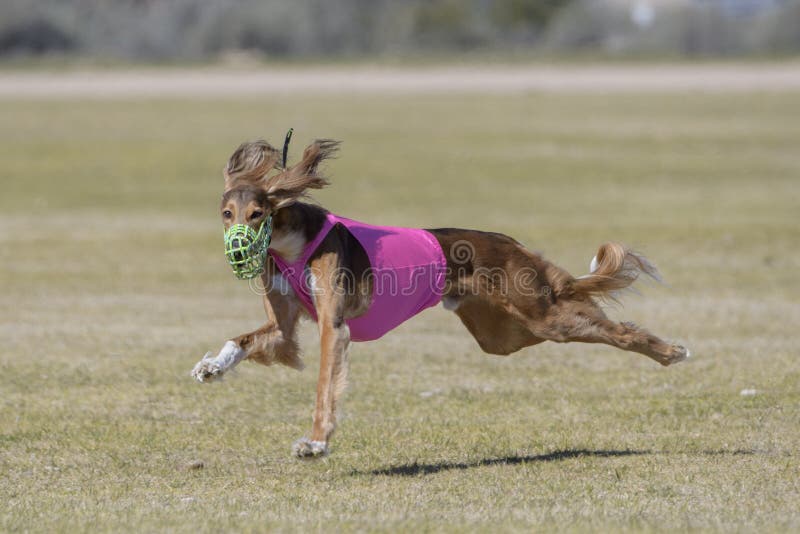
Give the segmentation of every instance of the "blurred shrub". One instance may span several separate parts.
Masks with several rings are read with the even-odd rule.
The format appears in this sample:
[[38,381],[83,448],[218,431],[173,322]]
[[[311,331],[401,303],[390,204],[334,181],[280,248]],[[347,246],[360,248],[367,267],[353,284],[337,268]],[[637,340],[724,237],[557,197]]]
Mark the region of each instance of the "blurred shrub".
[[455,51],[480,47],[501,48],[520,41],[533,43],[557,8],[570,0],[117,0],[113,2],[100,0],[1,0],[0,7],[0,54],[11,52],[38,54],[47,52],[77,50],[90,56],[135,59],[186,59],[201,58],[237,49],[251,50],[271,56],[289,57],[395,53],[411,53],[432,48]]
[[62,52],[74,50],[77,44],[75,38],[48,20],[35,18],[7,26],[0,34],[0,54],[13,54],[30,53],[39,54],[53,52]]
[[636,25],[632,8],[636,2],[627,3],[616,0],[578,0],[559,12],[548,28],[545,46],[551,50],[562,52],[588,51],[602,54],[692,56],[719,56],[774,53],[800,53],[800,0],[751,2],[751,10],[733,9],[735,3],[708,1],[653,2],[654,14],[653,21],[646,25]]
[[756,49],[779,54],[796,53],[800,50],[800,0],[792,0],[780,9],[773,10],[761,19],[754,29],[753,34],[753,44]]
[[561,8],[570,2],[567,0],[500,0],[491,2],[491,11],[492,19],[501,27],[509,29],[518,29],[537,30],[545,26],[553,15]]
[[564,9],[555,19],[548,29],[547,46],[556,51],[565,50],[569,51],[576,50],[611,51],[616,47],[615,43],[629,34],[633,29],[626,7],[618,2],[594,2],[578,1]]
[[[634,24],[629,0],[245,0],[0,0],[0,55],[60,53],[138,60],[179,60],[212,58],[239,49],[274,57],[311,57],[398,54],[416,54],[432,50],[451,52],[474,50],[545,49],[557,53],[584,51],[605,54],[722,55],[746,53],[792,53],[800,51],[800,0],[761,0],[775,7],[744,16],[725,11],[720,0],[692,0],[658,1],[655,19],[646,28]],[[755,6],[759,0],[747,0]]]
[[481,33],[473,22],[469,3],[456,0],[439,0],[420,4],[415,10],[414,19],[414,37],[422,45],[441,47],[448,47],[453,46],[463,49],[472,49],[488,41],[489,35]]

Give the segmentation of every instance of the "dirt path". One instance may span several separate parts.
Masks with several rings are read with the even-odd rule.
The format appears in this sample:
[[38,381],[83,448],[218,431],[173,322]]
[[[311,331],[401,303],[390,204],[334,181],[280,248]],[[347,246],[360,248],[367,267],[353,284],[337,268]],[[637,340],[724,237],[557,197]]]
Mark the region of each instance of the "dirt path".
[[405,68],[353,67],[273,68],[264,65],[257,70],[238,70],[218,68],[184,69],[89,70],[85,71],[47,72],[0,71],[0,98],[109,98],[154,97],[231,97],[268,94],[363,93],[516,93],[533,91],[594,93],[613,92],[655,92],[696,91],[703,92],[800,91],[800,62],[758,64],[704,64],[547,66],[485,66]]

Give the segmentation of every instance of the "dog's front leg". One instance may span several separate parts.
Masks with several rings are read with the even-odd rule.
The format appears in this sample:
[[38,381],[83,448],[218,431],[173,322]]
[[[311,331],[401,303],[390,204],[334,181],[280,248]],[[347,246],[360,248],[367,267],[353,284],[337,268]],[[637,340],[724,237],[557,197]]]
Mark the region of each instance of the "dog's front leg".
[[269,323],[262,328],[227,341],[217,355],[212,357],[210,351],[194,367],[191,374],[199,382],[210,382],[220,378],[244,359],[249,359],[267,365],[277,362],[301,370],[303,365],[298,353],[298,347],[293,338],[287,339],[275,323]]
[[325,280],[325,276],[315,277],[314,299],[317,312],[320,337],[321,358],[311,436],[302,438],[295,442],[293,449],[295,455],[302,458],[309,458],[324,456],[328,453],[328,442],[335,429],[337,402],[346,385],[347,369],[347,351],[350,340],[349,328],[344,320],[344,295],[336,281]]
[[346,352],[350,341],[349,329],[343,321],[337,324],[329,322],[320,325],[321,345],[321,359],[312,429],[310,438],[302,438],[294,443],[294,453],[299,457],[314,457],[327,455],[328,450],[328,442],[335,429],[336,421],[336,406],[338,398],[344,388],[346,377]]
[[199,382],[208,382],[218,379],[244,359],[248,359],[267,365],[278,363],[300,370],[303,366],[295,336],[295,331],[300,309],[292,294],[287,295],[276,291],[269,291],[264,298],[264,306],[268,319],[267,324],[255,331],[241,335],[226,342],[218,354],[212,357],[211,353],[207,353],[194,367],[191,374]]
[[208,352],[193,368],[191,374],[198,382],[209,382],[221,378],[223,374],[237,365],[246,355],[246,350],[240,346],[233,340],[228,340],[216,356],[212,356],[212,352]]

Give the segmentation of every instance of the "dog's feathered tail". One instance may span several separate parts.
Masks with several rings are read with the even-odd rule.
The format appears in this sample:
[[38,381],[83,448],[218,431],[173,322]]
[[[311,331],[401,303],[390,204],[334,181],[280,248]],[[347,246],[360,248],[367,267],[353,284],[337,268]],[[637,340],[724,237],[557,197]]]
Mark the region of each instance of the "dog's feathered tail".
[[590,265],[590,274],[573,279],[569,286],[572,292],[605,299],[617,300],[615,293],[630,286],[643,274],[648,276],[657,281],[661,282],[661,277],[655,265],[642,255],[632,251],[620,243],[609,242],[600,246]]

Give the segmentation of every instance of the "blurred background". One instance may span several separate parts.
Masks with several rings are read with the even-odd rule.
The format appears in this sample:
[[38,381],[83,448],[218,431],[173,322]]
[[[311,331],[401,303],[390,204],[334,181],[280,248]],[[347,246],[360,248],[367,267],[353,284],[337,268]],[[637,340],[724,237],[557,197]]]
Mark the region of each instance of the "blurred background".
[[293,0],[38,0],[4,0],[0,5],[0,58],[54,57],[128,61],[208,61],[234,54],[285,60],[316,58],[413,57],[442,54],[586,55],[608,57],[711,57],[785,55],[800,52],[800,0]]
[[[254,532],[271,531],[514,532],[800,531],[800,334],[800,0],[0,0],[0,491],[0,532]],[[197,385],[188,374],[203,354],[265,323],[261,298],[234,276],[225,261],[219,207],[224,163],[241,141],[264,138],[279,147],[291,126],[290,163],[317,136],[342,140],[340,157],[325,163],[332,184],[312,197],[334,213],[376,224],[418,227],[463,227],[507,233],[577,276],[584,275],[599,244],[612,239],[634,246],[658,264],[668,285],[646,286],[606,312],[614,320],[635,322],[692,350],[690,361],[665,369],[642,356],[596,345],[544,343],[505,358],[484,355],[451,311],[433,307],[376,342],[352,344],[351,376],[330,458],[309,465],[289,458],[290,443],[308,432],[320,353],[315,323],[300,325],[306,372],[244,363],[220,384]]]

